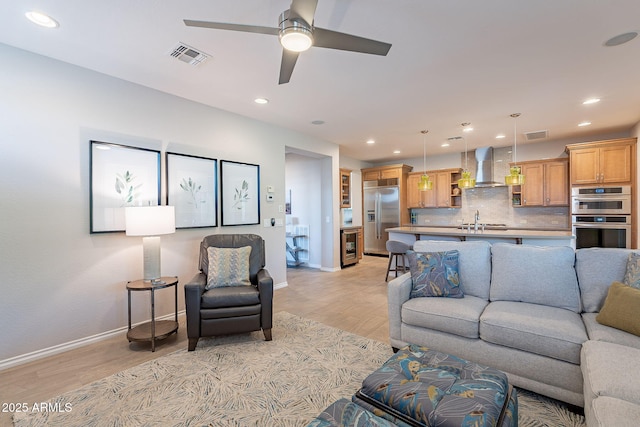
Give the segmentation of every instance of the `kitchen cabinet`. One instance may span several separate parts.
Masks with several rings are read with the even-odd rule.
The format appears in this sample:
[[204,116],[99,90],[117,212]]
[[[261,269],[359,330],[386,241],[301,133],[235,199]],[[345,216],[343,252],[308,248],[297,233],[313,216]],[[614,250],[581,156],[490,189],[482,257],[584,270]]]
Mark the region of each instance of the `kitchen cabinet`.
[[342,208],[351,208],[351,171],[347,169],[340,169],[340,195],[341,199],[340,206]]
[[409,208],[457,208],[461,207],[461,190],[457,187],[457,182],[461,177],[461,169],[455,168],[453,169],[448,169],[429,171],[427,173],[433,182],[433,186],[432,190],[422,191],[418,190],[418,184],[423,173],[419,172],[409,174],[407,181],[407,199]]
[[[568,159],[562,158],[546,160],[519,162],[517,165],[521,167],[521,172],[525,178],[524,185],[512,186],[512,203],[514,207],[535,207],[558,206],[569,206],[569,182],[568,178],[569,172]],[[514,166],[513,162],[510,166]]]
[[419,191],[418,186],[421,176],[422,176],[422,172],[409,173],[407,179],[407,204],[408,208],[420,208],[424,207],[424,196],[426,192]]
[[570,179],[571,185],[595,184],[632,184],[635,173],[635,152],[636,138],[625,138],[621,139],[573,144],[567,145],[565,150],[570,154]]

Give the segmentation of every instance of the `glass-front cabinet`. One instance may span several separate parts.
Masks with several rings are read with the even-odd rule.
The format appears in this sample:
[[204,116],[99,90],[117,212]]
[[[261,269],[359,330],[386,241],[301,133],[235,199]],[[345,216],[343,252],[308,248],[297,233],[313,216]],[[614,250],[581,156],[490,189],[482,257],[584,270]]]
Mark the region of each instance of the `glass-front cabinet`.
[[341,201],[340,208],[351,208],[351,171],[347,169],[340,169],[340,193]]

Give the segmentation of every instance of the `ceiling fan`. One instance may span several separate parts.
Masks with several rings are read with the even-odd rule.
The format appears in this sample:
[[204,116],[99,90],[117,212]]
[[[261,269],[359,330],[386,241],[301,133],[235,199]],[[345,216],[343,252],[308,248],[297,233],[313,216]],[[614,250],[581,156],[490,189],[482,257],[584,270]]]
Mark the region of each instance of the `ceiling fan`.
[[292,0],[290,8],[281,13],[278,28],[269,27],[191,20],[184,19],[184,23],[188,26],[265,34],[278,36],[283,49],[279,79],[279,84],[288,83],[300,52],[304,51],[313,46],[341,50],[386,56],[391,47],[391,44],[352,35],[316,27],[313,24],[317,4],[317,0]]

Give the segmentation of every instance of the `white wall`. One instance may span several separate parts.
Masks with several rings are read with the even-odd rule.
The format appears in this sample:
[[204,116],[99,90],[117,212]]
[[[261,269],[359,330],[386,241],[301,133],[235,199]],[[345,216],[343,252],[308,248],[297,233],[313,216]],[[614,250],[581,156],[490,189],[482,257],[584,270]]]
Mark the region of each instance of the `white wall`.
[[[152,149],[260,164],[262,218],[285,218],[277,206],[285,203],[285,146],[320,153],[330,159],[329,164],[338,176],[338,146],[334,144],[206,106],[74,66],[0,44],[0,94],[0,271],[3,280],[0,301],[0,368],[25,355],[37,356],[53,348],[124,327],[127,323],[127,303],[126,282],[142,276],[142,240],[119,233],[89,234],[89,140],[93,139]],[[162,272],[166,275],[178,275],[182,286],[197,270],[198,242],[207,234],[253,232],[263,236],[266,243],[267,266],[276,284],[286,283],[285,227],[267,228],[254,225],[179,230],[174,234],[162,237]],[[336,232],[323,237],[328,240],[328,268],[339,266],[339,244]],[[149,318],[147,295],[134,295],[133,322]],[[159,292],[158,314],[168,314],[172,308],[171,292]],[[336,208],[324,206],[322,216],[337,217],[337,182],[328,190]],[[267,184],[276,187],[275,201],[269,204],[265,199]],[[179,304],[183,308],[183,290],[179,288]],[[163,201],[165,192],[163,175]]]

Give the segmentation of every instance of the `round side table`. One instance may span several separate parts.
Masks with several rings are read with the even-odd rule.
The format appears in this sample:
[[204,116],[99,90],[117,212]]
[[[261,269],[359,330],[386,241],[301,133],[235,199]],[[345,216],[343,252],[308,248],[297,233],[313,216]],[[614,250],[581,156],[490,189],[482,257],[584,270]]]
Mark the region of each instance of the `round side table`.
[[[177,292],[178,277],[162,277],[157,281],[149,281],[139,280],[128,282],[126,287],[128,292],[128,327],[127,338],[129,342],[134,341],[150,341],[152,353],[155,351],[155,344],[156,340],[164,339],[173,333],[177,333],[178,327],[178,313]],[[151,321],[136,326],[132,328],[131,321],[131,291],[150,291]],[[161,289],[174,287],[175,320],[155,320],[155,291]]]

